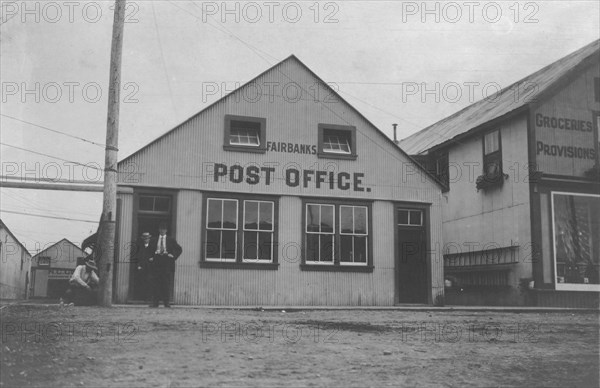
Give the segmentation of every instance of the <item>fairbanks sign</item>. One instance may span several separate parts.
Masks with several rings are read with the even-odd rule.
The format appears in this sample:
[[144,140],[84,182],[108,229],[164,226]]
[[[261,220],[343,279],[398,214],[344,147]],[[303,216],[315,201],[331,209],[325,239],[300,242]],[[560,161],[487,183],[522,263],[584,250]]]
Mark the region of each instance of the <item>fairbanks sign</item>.
[[239,184],[257,185],[258,184],[271,185],[275,179],[283,179],[288,187],[294,187],[313,188],[325,190],[337,190],[361,192],[371,192],[370,188],[363,185],[364,173],[358,173],[338,172],[322,170],[290,168],[286,168],[280,176],[275,167],[267,167],[249,166],[245,167],[238,165],[229,166],[219,163],[215,163],[213,169],[214,182],[221,182],[228,181],[232,183]]

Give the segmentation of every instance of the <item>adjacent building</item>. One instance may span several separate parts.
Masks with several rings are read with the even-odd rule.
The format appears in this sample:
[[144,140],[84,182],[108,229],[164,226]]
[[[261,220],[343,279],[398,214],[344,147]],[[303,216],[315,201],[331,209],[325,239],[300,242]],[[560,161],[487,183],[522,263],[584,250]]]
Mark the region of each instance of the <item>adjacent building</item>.
[[442,185],[293,55],[276,65],[153,141],[119,163],[118,232],[114,296],[117,303],[144,300],[146,291],[145,276],[138,271],[134,255],[136,241],[143,232],[156,233],[161,220],[170,225],[169,232],[184,247],[173,278],[173,299],[176,304],[207,305],[389,306],[400,303],[443,304],[443,262],[438,247],[441,240]]
[[544,306],[597,307],[600,288],[600,187],[599,170],[600,64],[599,41],[595,41],[499,92],[464,109],[401,141],[400,146],[445,183],[443,202],[444,270],[449,288],[446,293],[446,303],[453,304],[494,305],[518,305],[535,304]]
[[23,244],[19,241],[2,220],[0,220],[0,299],[27,299],[28,295],[29,281],[29,277],[31,265],[31,255]]
[[38,298],[51,298],[56,299],[62,297],[69,285],[68,281],[77,265],[83,264],[86,254],[77,246],[65,238],[47,248],[35,255],[32,259],[31,269],[32,273],[32,291],[31,296]]

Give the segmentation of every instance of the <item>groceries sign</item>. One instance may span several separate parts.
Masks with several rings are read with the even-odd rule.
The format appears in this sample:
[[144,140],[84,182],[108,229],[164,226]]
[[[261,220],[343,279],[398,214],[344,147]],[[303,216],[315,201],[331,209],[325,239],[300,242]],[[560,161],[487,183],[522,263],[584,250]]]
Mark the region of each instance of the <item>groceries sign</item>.
[[586,171],[594,166],[597,156],[598,148],[596,134],[597,129],[594,125],[590,111],[574,109],[566,109],[562,112],[552,111],[547,112],[542,108],[535,113],[534,119],[536,142],[536,156],[538,169],[547,174],[551,174],[571,176],[584,176]]

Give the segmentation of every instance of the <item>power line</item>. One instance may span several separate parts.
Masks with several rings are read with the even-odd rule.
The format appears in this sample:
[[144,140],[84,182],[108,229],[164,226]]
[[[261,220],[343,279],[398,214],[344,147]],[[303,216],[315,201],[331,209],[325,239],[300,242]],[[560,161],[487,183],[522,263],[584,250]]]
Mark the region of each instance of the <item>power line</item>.
[[0,113],[0,116],[6,117],[14,120],[34,126],[45,130],[64,135],[65,136],[80,140],[100,147],[105,147],[105,145],[101,143],[99,143],[80,137],[74,135],[50,128],[37,124],[24,120],[11,116],[3,114]]
[[48,215],[34,214],[22,212],[5,210],[4,209],[0,209],[0,213],[7,213],[23,215],[30,216],[45,218],[73,221],[92,223],[97,224],[98,222],[97,220],[95,221],[83,219],[79,219],[64,217],[50,216]]
[[28,149],[19,147],[12,145],[6,143],[0,142],[0,146],[1,145],[17,149],[39,155],[44,156],[55,159],[78,165],[89,168],[95,169],[101,171],[105,171],[101,168],[98,168],[90,165],[72,161],[65,159],[42,153]]

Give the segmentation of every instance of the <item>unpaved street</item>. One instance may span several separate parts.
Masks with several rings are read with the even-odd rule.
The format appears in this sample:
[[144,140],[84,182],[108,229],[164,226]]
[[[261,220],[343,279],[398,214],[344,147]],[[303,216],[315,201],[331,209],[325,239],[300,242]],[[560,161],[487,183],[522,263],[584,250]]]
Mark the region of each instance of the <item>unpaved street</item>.
[[599,374],[598,313],[523,313],[456,311],[344,310],[229,310],[217,309],[118,307],[113,308],[40,306],[15,305],[1,309],[2,329],[1,387],[34,386],[38,387],[213,386],[339,386],[373,387],[386,386],[442,386],[597,387]]

